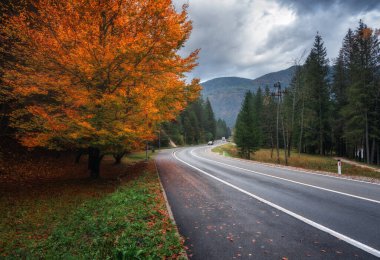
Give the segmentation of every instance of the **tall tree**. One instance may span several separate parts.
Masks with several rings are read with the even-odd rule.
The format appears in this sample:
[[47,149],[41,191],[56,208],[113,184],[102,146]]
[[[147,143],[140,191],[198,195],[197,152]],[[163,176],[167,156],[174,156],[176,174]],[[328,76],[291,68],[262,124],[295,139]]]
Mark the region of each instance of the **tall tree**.
[[259,149],[260,145],[259,144],[259,137],[257,131],[257,127],[255,126],[253,114],[253,96],[249,90],[245,95],[245,97],[235,125],[235,129],[234,140],[239,149],[242,156],[250,160],[251,153]]
[[318,151],[321,155],[325,153],[326,146],[325,145],[329,134],[330,98],[330,92],[327,80],[328,70],[328,62],[326,50],[321,35],[316,34],[313,47],[306,61],[305,68],[305,76],[308,83],[307,88],[307,102],[305,103],[307,110],[307,118],[305,118],[309,127],[308,131],[304,133],[309,145],[309,151],[312,152]]
[[345,121],[342,114],[343,113],[343,109],[347,104],[347,88],[349,84],[348,77],[348,72],[347,67],[345,61],[344,55],[345,50],[342,48],[339,53],[338,57],[334,63],[334,69],[332,89],[332,122],[334,137],[334,141],[335,145],[336,153],[341,156],[346,154],[346,142],[344,136]]
[[208,140],[214,140],[216,135],[216,123],[214,113],[210,102],[208,98],[206,99],[205,108],[205,125],[206,135]]
[[103,151],[132,142],[154,139],[157,123],[174,118],[178,112],[186,106],[187,102],[195,99],[200,89],[197,79],[186,85],[184,74],[196,66],[197,50],[184,59],[178,55],[178,51],[189,37],[192,27],[184,7],[181,13],[176,12],[171,2],[166,0],[142,0],[98,1],[77,0],[71,1],[45,0],[31,0],[31,8],[25,8],[17,15],[9,18],[1,29],[0,40],[18,39],[11,50],[3,50],[15,58],[6,64],[3,77],[6,85],[12,89],[8,94],[17,99],[22,106],[16,107],[11,116],[13,126],[18,129],[18,138],[23,145],[30,147],[42,146],[52,149],[60,149],[68,147],[89,147],[91,175],[96,178],[99,174],[99,166]]
[[[202,98],[198,98],[198,99],[188,105],[185,110],[182,111],[179,117],[176,121],[167,123],[164,124],[165,132],[168,133],[171,138],[178,141],[179,145],[184,143],[179,140],[183,139],[186,144],[195,144],[204,143],[208,141],[230,135],[229,129],[224,121],[220,119],[217,122],[214,117],[214,113],[210,102],[208,101],[205,102]],[[182,132],[182,137],[178,136],[179,132]]]
[[371,160],[370,139],[373,139],[372,146],[375,147],[377,139],[379,139],[377,122],[379,118],[378,108],[379,90],[378,76],[379,66],[379,43],[378,38],[374,31],[361,21],[360,22],[353,36],[349,46],[349,62],[350,84],[347,95],[347,104],[344,109],[346,122],[345,135],[352,145],[362,147],[364,147],[366,162],[370,164]]
[[223,137],[228,138],[230,135],[230,130],[227,125],[225,121],[219,118],[216,123],[216,139],[219,139]]

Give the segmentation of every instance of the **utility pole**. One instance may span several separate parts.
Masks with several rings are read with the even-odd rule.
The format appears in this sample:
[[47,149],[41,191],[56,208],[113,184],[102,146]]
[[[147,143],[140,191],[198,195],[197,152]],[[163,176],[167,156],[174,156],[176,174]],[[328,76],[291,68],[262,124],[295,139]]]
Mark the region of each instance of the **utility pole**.
[[[280,82],[276,82],[273,87],[275,88],[275,92],[272,93],[272,97],[273,96],[277,97],[277,108],[276,127],[276,147],[277,157],[277,161],[278,165],[280,163],[279,146],[279,123],[280,115],[279,117],[280,111],[280,104],[282,101],[282,95],[286,93],[286,91],[285,90],[281,90],[281,84]],[[283,118],[282,119],[282,125],[284,144],[285,162],[286,166],[288,164],[287,157],[287,149],[285,133]]]

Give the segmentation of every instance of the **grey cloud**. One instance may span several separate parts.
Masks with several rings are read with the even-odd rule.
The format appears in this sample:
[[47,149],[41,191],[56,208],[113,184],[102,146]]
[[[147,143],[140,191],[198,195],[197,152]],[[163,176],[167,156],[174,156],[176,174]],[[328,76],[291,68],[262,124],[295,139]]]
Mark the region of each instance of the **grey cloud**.
[[366,12],[374,9],[380,6],[380,0],[279,0],[278,2],[295,10],[299,13],[302,14],[323,10],[336,6],[346,9],[347,12],[353,13]]
[[[316,32],[320,32],[325,42],[330,59],[337,55],[343,38],[348,28],[355,28],[359,19],[363,18],[369,26],[378,26],[377,22],[380,17],[380,0],[352,1],[354,0],[340,1],[336,0],[310,1],[306,0],[302,1],[278,0],[267,1],[261,0],[190,0],[189,16],[193,22],[194,28],[191,36],[184,49],[179,52],[183,55],[189,54],[193,49],[201,48],[199,65],[189,76],[200,77],[202,81],[221,76],[236,76],[252,78],[274,71],[284,69],[292,65],[292,61],[300,56],[305,50],[310,51]],[[277,24],[266,29],[267,24],[263,23],[275,15],[276,10],[271,9],[271,2],[293,13],[294,19],[289,24]],[[181,5],[185,0],[175,0],[176,5]]]

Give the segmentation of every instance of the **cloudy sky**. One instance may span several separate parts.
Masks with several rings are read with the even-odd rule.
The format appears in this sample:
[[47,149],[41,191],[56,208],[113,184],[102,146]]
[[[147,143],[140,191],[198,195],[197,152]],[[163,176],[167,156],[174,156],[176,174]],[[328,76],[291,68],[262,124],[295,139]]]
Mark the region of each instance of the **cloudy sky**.
[[281,70],[290,67],[296,58],[300,58],[303,52],[309,52],[317,30],[322,35],[330,60],[337,56],[343,38],[349,28],[356,28],[359,19],[363,19],[368,26],[380,29],[380,0],[243,0],[174,0],[175,7],[179,8],[185,3],[189,4],[189,16],[193,23],[193,32],[185,48],[180,51],[183,56],[197,48],[201,49],[198,67],[191,73],[190,77],[199,77],[203,81],[222,76],[236,76],[250,78],[254,78],[270,72]]

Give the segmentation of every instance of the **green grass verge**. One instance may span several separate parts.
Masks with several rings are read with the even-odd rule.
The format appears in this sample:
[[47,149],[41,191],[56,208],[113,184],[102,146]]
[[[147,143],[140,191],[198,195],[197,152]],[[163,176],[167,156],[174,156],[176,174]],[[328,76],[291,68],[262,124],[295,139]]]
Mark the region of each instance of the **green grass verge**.
[[[327,156],[312,155],[306,154],[300,154],[293,152],[288,160],[288,165],[301,168],[313,170],[325,171],[335,173],[337,173],[337,161],[331,157]],[[380,178],[380,173],[369,169],[352,165],[343,162],[342,169],[342,175],[363,176],[373,178]],[[276,152],[274,149],[272,159],[271,156],[271,149],[261,149],[251,154],[251,159],[256,161],[268,163],[277,163],[276,156]],[[233,144],[229,143],[224,145],[213,148],[212,151],[221,154],[225,153],[233,157],[239,157],[237,147]],[[280,150],[280,164],[284,165],[285,163],[284,154],[283,150]]]
[[133,174],[117,185],[105,181],[90,183],[70,183],[49,194],[42,193],[32,194],[27,197],[14,198],[12,203],[0,198],[0,259],[145,259],[184,258],[183,242],[168,215],[155,168],[154,164],[151,160],[148,164],[138,167]]
[[[137,152],[131,153],[124,157],[123,160],[126,163],[133,163],[146,160],[146,152],[144,151],[140,151],[142,152]],[[148,150],[148,159],[154,159],[156,155],[158,152],[158,150],[156,150],[153,154],[151,150]]]

